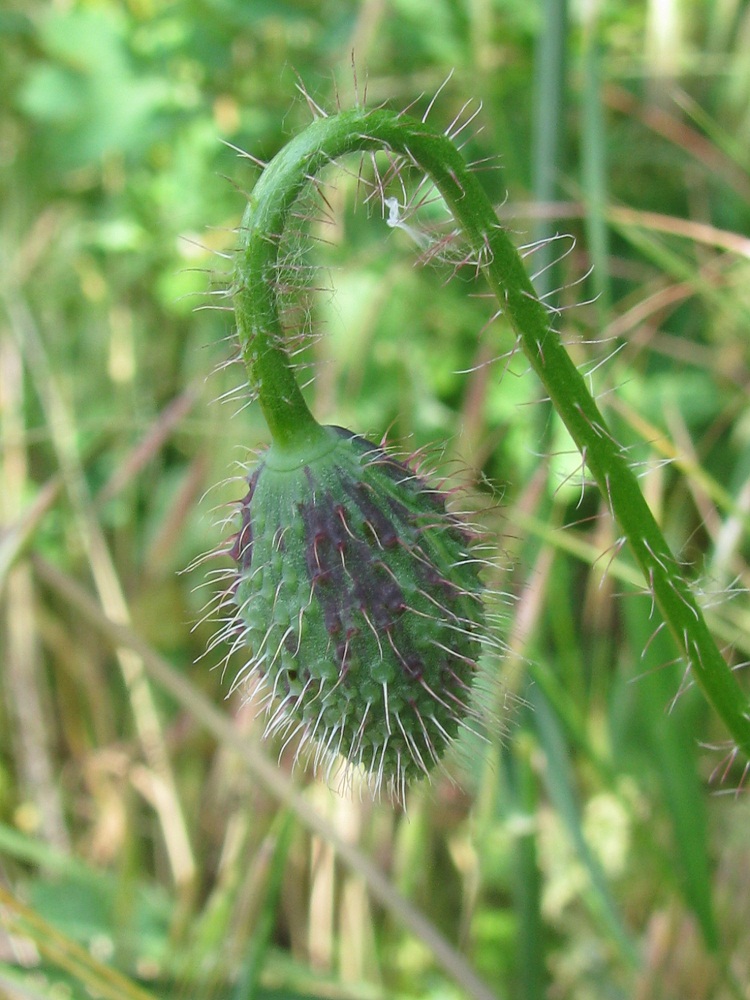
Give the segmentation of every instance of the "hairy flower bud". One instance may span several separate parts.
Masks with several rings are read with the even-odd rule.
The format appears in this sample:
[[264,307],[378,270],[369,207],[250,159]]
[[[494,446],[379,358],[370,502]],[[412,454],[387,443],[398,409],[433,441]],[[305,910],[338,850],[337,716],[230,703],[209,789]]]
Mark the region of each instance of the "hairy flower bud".
[[242,502],[242,523],[231,550],[239,571],[234,593],[242,641],[252,652],[237,681],[257,673],[268,685],[268,732],[281,731],[316,743],[315,763],[342,755],[350,765],[363,767],[378,788],[384,782],[402,796],[406,781],[430,772],[472,713],[471,690],[484,635],[484,616],[477,565],[470,555],[471,535],[457,516],[446,511],[445,496],[377,446],[340,428],[328,427],[316,455],[293,455],[271,447],[249,477],[249,492]]

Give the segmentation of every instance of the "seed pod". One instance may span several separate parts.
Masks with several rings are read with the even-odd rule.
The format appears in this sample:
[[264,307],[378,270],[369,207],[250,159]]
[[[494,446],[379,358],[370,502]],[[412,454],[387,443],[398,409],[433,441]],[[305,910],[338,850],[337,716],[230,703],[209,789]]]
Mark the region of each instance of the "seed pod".
[[301,747],[315,740],[315,765],[343,756],[350,765],[363,767],[378,789],[384,782],[402,797],[406,781],[429,773],[473,713],[470,698],[485,628],[478,567],[470,555],[472,536],[457,516],[446,511],[445,497],[407,467],[366,440],[340,428],[328,427],[314,455],[291,457],[271,446],[251,475],[232,552],[239,569],[234,595],[241,638],[252,654],[236,681],[258,674],[269,688],[267,733],[280,731],[299,738]]

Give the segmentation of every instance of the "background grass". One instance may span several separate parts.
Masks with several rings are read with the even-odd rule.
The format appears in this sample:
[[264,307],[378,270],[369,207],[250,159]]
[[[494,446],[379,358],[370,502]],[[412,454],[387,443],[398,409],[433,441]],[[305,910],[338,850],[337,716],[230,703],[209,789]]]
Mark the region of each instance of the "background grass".
[[220,139],[267,159],[310,118],[296,79],[326,108],[354,101],[353,48],[360,97],[423,108],[453,69],[432,116],[448,125],[469,97],[484,101],[466,156],[501,158],[485,182],[520,244],[572,233],[528,258],[560,316],[560,327],[643,475],[643,487],[674,548],[690,566],[716,634],[738,666],[750,657],[748,600],[750,239],[750,13],[745,3],[614,3],[582,13],[563,4],[449,0],[99,3],[9,4],[0,13],[0,419],[0,997],[415,997],[736,998],[750,995],[750,825],[744,766],[690,684],[596,493],[581,488],[575,455],[520,359],[485,365],[513,343],[501,323],[484,329],[491,307],[470,284],[415,264],[409,237],[357,208],[354,180],[338,178],[335,226],[318,252],[337,293],[315,299],[314,320],[329,332],[314,348],[313,406],[319,417],[414,448],[439,441],[447,468],[457,457],[495,504],[486,519],[504,568],[500,584],[509,594],[503,691],[520,696],[505,737],[480,750],[458,781],[413,789],[407,816],[387,803],[338,797],[302,772],[289,784],[290,761],[260,741],[251,705],[223,701],[229,686],[200,610],[212,591],[211,562],[182,572],[222,539],[211,511],[241,496],[241,483],[226,481],[266,438],[258,411],[232,396],[243,375],[231,364],[231,314],[196,307],[219,304],[237,225],[256,172]]

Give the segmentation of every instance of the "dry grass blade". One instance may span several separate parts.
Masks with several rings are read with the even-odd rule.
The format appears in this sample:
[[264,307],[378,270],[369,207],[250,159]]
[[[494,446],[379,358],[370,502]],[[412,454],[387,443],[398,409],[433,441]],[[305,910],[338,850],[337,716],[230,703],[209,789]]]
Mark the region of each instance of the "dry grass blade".
[[[8,295],[6,304],[16,342],[21,346],[25,362],[34,380],[46,411],[46,416],[58,462],[76,517],[78,529],[102,605],[111,617],[122,622],[128,622],[129,611],[122,587],[103,531],[96,515],[77,449],[74,419],[59,388],[33,315],[22,298]],[[151,792],[155,808],[159,817],[175,883],[188,891],[195,875],[196,865],[157,710],[139,658],[129,648],[118,651],[117,657],[128,690],[134,718],[145,756],[156,777]]]
[[36,530],[49,510],[53,507],[59,496],[62,488],[62,481],[58,478],[52,478],[42,487],[35,498],[19,515],[11,524],[0,531],[0,590],[1,592],[10,570],[17,558],[34,536]]
[[117,495],[145,466],[163,446],[173,431],[191,410],[197,399],[196,389],[192,385],[173,399],[156,418],[148,432],[113,473],[96,497],[97,504],[102,505]]

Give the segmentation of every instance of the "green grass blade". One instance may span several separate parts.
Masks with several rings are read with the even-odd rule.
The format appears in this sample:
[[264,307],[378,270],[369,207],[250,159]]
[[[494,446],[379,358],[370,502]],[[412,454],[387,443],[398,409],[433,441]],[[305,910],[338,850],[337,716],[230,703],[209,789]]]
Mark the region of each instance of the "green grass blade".
[[712,876],[708,853],[708,834],[705,795],[697,769],[695,732],[704,728],[695,721],[704,705],[695,699],[696,691],[687,691],[678,698],[684,665],[669,663],[674,653],[663,631],[653,637],[653,625],[637,602],[626,603],[629,632],[636,649],[648,650],[647,660],[639,664],[639,670],[647,669],[647,673],[636,680],[638,703],[633,720],[637,735],[633,737],[634,745],[646,746],[660,784],[664,804],[669,815],[671,830],[669,853],[675,864],[665,866],[665,871],[672,873],[687,904],[696,915],[706,944],[714,951],[719,946],[712,897]]
[[595,919],[603,925],[622,957],[632,966],[637,966],[640,960],[637,949],[625,925],[611,892],[601,865],[588,843],[583,830],[581,813],[574,786],[574,776],[569,760],[569,753],[559,724],[540,688],[531,687],[529,698],[534,710],[541,743],[547,757],[544,777],[547,791],[565,826],[581,862],[588,874],[590,887],[586,900]]

